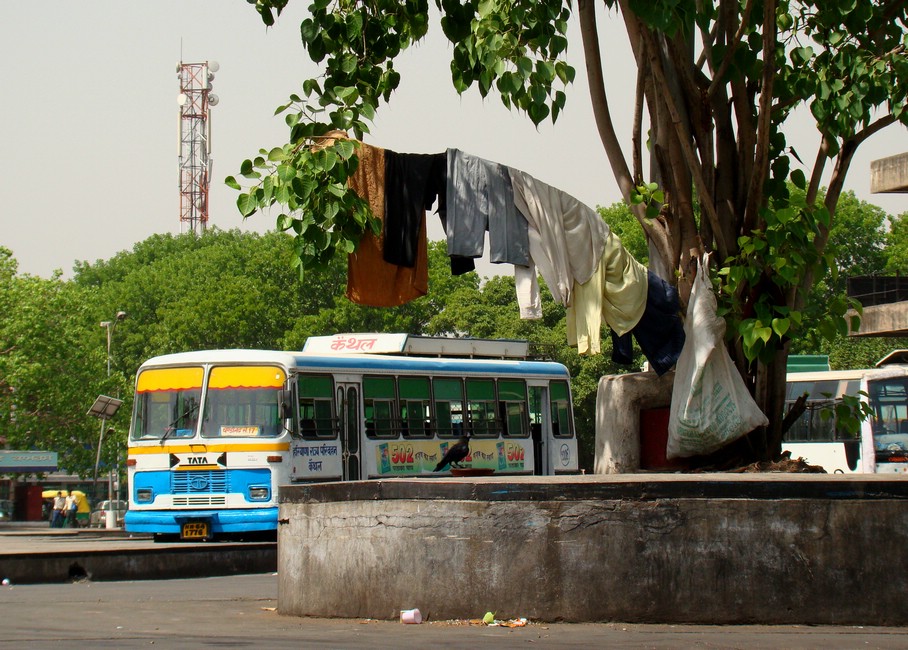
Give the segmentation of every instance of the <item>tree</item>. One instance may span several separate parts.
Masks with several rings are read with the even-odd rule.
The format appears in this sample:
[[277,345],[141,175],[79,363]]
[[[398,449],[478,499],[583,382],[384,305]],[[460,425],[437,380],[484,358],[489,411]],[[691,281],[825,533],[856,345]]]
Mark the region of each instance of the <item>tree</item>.
[[886,238],[887,255],[886,272],[890,274],[908,274],[908,212],[904,212],[890,222],[890,229]]
[[624,246],[633,257],[643,264],[647,265],[649,254],[645,234],[640,228],[632,211],[627,205],[621,202],[617,202],[607,207],[598,206],[597,211],[621,241]]
[[[98,394],[116,395],[125,393],[125,386],[116,375],[108,379],[105,372],[105,347],[93,311],[94,298],[91,291],[64,281],[57,275],[49,279],[16,274],[17,266],[9,250],[0,248],[0,306],[4,306],[4,317],[0,322],[0,434],[12,449],[57,451],[59,467],[84,477],[92,475],[99,436],[98,421],[85,415]],[[125,430],[128,414],[117,415],[112,424],[120,432]],[[110,464],[114,458],[114,445],[103,448],[102,461]]]
[[[568,22],[574,12],[579,19],[597,129],[624,199],[667,268],[675,269],[682,298],[688,293],[697,256],[715,250],[733,358],[771,424],[751,439],[762,458],[780,453],[785,367],[789,344],[813,318],[829,321],[829,332],[847,331],[846,312],[852,304],[841,296],[820,306],[809,304],[810,290],[831,264],[826,248],[841,193],[855,150],[870,137],[896,122],[908,123],[905,43],[906,4],[900,1],[848,0],[718,0],[710,3],[697,0],[579,0],[576,7],[561,0],[436,0],[445,37],[453,44],[451,81],[460,93],[475,85],[482,96],[495,91],[506,106],[525,112],[534,123],[557,118],[567,99],[563,89],[575,76],[564,60]],[[430,17],[426,0],[397,1],[315,0],[301,26],[302,43],[313,61],[324,64],[321,78],[304,80],[301,93],[277,110],[287,113],[288,143],[244,162],[239,173],[253,184],[239,195],[238,206],[244,216],[277,203],[284,207],[277,226],[295,232],[302,267],[322,265],[336,252],[350,252],[365,229],[377,225],[363,202],[344,183],[357,162],[353,144],[342,140],[329,147],[313,147],[328,130],[338,128],[362,135],[381,104],[388,102],[399,82],[394,57],[426,35]],[[603,8],[619,9],[639,70],[634,97],[634,127],[627,156],[614,127],[603,79],[597,20]],[[794,109],[808,107],[817,124],[818,152],[809,166],[787,143],[782,127]],[[249,0],[269,26],[289,0]],[[833,168],[822,206],[814,208],[826,166]],[[802,199],[788,191],[788,182],[805,191]],[[242,188],[232,176],[227,184]]]

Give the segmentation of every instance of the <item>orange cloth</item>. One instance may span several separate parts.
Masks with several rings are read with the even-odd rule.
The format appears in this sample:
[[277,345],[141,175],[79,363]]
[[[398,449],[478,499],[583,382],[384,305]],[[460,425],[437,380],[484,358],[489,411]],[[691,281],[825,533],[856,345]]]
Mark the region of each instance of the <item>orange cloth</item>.
[[[346,295],[352,301],[362,305],[380,307],[400,306],[428,292],[428,261],[426,221],[424,217],[420,227],[416,265],[412,268],[395,266],[384,261],[382,236],[375,237],[369,230],[364,234],[355,252],[348,256],[348,278]],[[385,175],[385,162],[384,149],[358,142],[357,153],[359,164],[357,171],[348,180],[349,187],[368,203],[374,215],[383,222],[385,197],[384,185]]]

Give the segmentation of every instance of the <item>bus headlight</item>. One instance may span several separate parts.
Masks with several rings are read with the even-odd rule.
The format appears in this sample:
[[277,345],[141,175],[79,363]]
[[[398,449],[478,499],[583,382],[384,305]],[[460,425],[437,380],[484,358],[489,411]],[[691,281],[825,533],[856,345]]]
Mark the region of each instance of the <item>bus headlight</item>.
[[136,503],[151,503],[153,500],[153,491],[149,488],[138,488],[136,491]]
[[268,487],[260,486],[249,487],[249,496],[250,500],[260,501],[264,501],[269,499],[270,490]]

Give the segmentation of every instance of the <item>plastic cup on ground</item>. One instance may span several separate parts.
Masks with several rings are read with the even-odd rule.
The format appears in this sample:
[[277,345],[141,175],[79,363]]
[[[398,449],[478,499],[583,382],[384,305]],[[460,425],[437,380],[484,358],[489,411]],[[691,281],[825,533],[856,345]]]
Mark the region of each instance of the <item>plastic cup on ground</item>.
[[422,617],[421,612],[417,609],[410,609],[408,610],[401,610],[400,615],[400,619],[401,623],[408,624],[420,624],[422,621]]

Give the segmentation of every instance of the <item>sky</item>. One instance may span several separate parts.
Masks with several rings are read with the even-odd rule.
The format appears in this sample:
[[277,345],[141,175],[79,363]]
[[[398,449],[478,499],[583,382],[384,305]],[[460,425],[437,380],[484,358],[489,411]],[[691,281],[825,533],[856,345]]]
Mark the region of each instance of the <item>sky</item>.
[[[274,110],[319,71],[300,46],[299,25],[306,14],[307,0],[293,0],[273,28],[267,29],[246,0],[97,0],[91,1],[0,2],[0,245],[12,250],[20,272],[49,278],[56,269],[71,278],[74,262],[105,260],[156,233],[180,233],[178,63],[217,61],[220,66],[212,85],[221,102],[211,110],[213,175],[211,184],[209,226],[264,232],[274,227],[274,216],[257,214],[244,221],[235,207],[237,192],[225,186],[222,179],[237,173],[243,160],[285,142],[288,128]],[[565,111],[554,126],[550,121],[535,128],[526,116],[507,111],[495,96],[482,100],[474,89],[459,97],[450,83],[450,48],[436,23],[431,25],[428,37],[396,63],[403,80],[390,105],[383,106],[365,141],[400,152],[433,153],[452,147],[521,169],[595,207],[621,200],[592,117],[576,18],[571,26],[568,61],[578,70]],[[609,98],[622,145],[629,145],[635,71],[620,18],[612,14],[599,20]],[[895,125],[863,144],[855,158],[846,188],[894,215],[908,210],[908,195],[870,195],[870,161],[908,151],[908,129]],[[812,161],[819,141],[808,114],[802,114],[787,134],[805,162]],[[430,238],[442,238],[440,226],[430,217]],[[479,265],[480,272],[494,273],[493,265]]]

